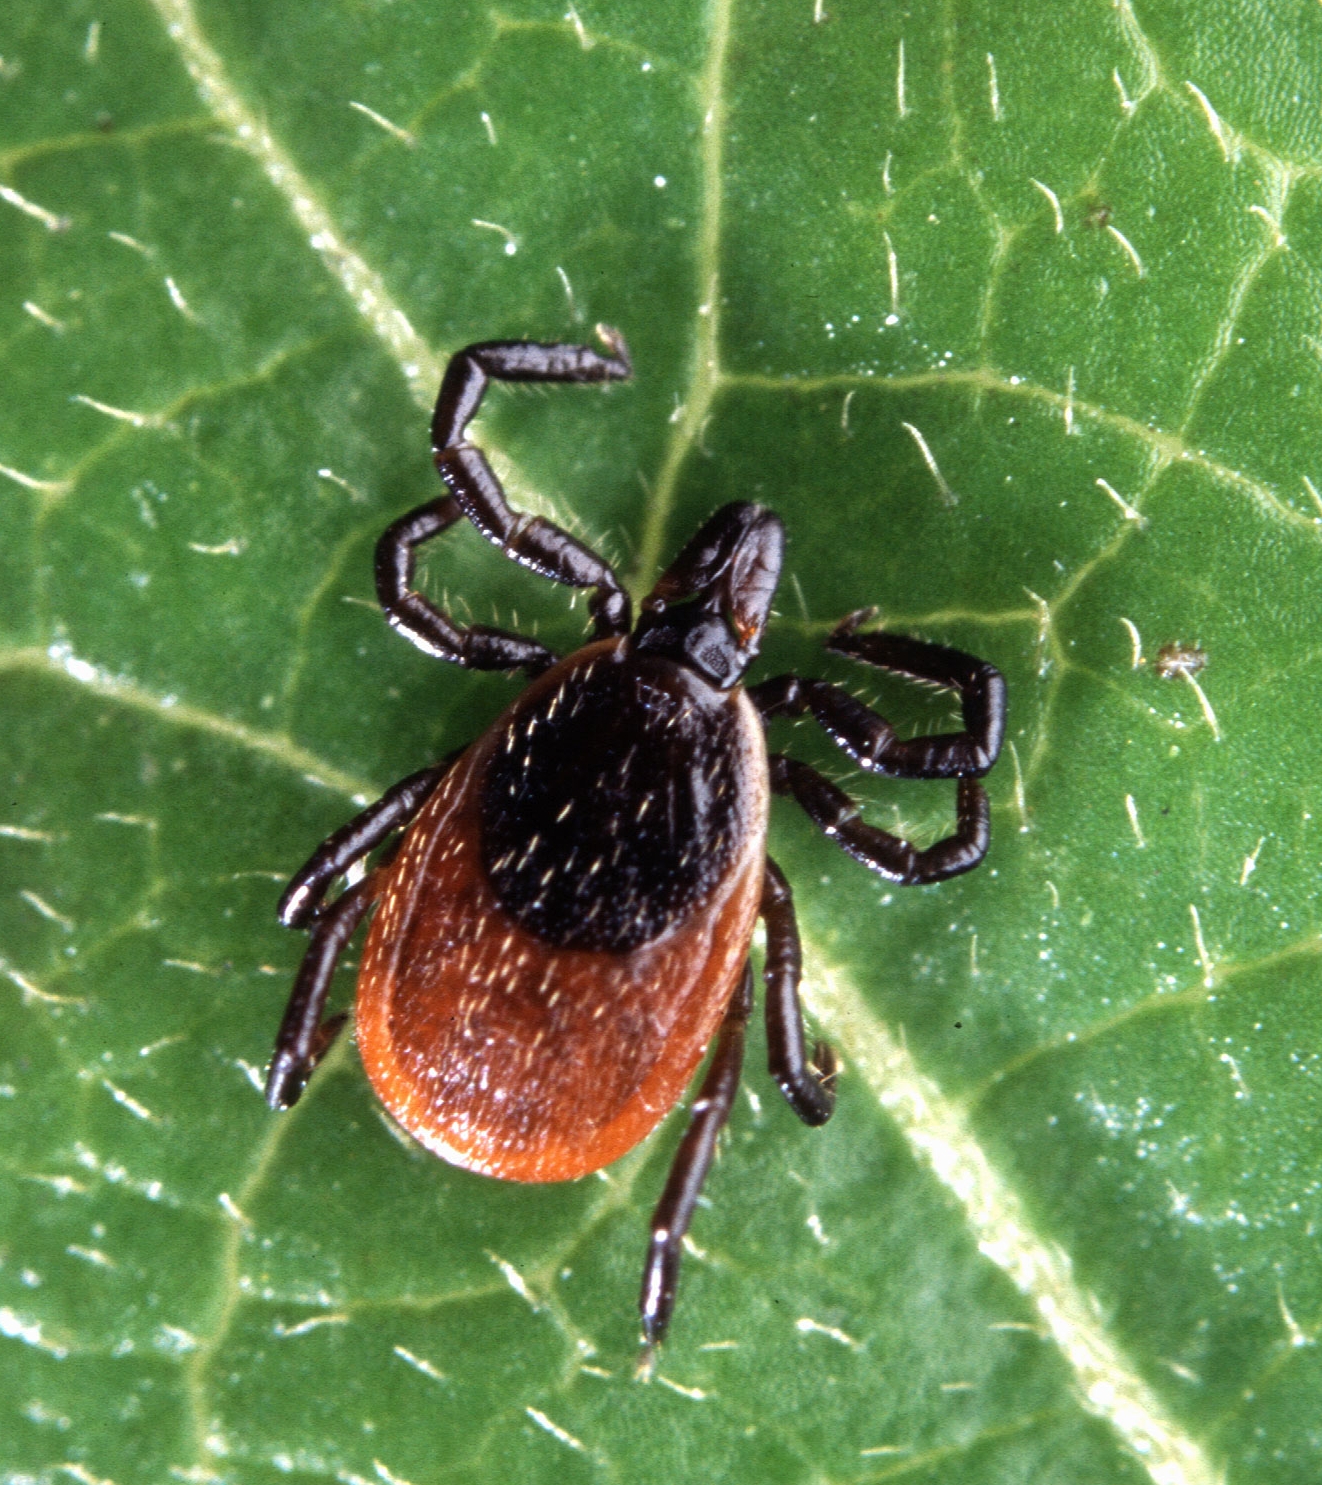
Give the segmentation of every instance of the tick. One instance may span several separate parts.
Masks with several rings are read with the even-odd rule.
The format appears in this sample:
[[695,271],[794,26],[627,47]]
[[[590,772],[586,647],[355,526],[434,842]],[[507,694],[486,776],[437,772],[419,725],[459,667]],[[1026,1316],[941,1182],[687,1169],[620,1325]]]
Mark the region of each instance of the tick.
[[[781,573],[785,528],[773,512],[747,502],[725,505],[684,546],[631,620],[631,602],[608,563],[557,525],[513,510],[483,453],[464,436],[490,381],[593,383],[628,379],[632,365],[622,336],[600,327],[603,348],[512,341],[472,344],[449,361],[430,426],[434,463],[447,492],[392,523],[376,545],[374,582],[388,623],[428,654],[468,668],[526,672],[532,681],[498,720],[464,750],[405,779],[325,841],[292,879],[279,905],[280,922],[311,934],[277,1037],[265,1093],[272,1108],[290,1108],[346,1017],[323,1015],[337,960],[363,918],[375,906],[358,976],[355,1032],[369,1078],[390,1115],[422,1145],[457,1166],[518,1182],[568,1181],[601,1168],[636,1146],[680,1099],[713,1039],[715,1046],[652,1222],[639,1305],[647,1344],[662,1340],[674,1308],[682,1241],[736,1094],[752,1000],[751,936],[759,916],[767,926],[763,982],[770,1072],[796,1116],[816,1127],[833,1113],[835,1059],[824,1043],[807,1052],[799,996],[801,952],[790,886],[765,849],[770,795],[790,796],[844,851],[892,883],[932,883],[975,868],[989,848],[989,807],[979,779],[994,764],[1004,733],[1005,682],[989,663],[945,646],[862,628],[871,611],[852,613],[826,639],[829,651],[959,693],[964,730],[902,740],[886,720],[836,684],[784,674],[745,688]],[[487,626],[458,624],[412,585],[416,549],[464,518],[511,559],[558,583],[589,590],[593,641],[562,660],[537,641]],[[894,777],[957,780],[955,833],[924,848],[863,822],[851,797],[808,765],[766,748],[766,722],[809,713],[858,767]],[[391,837],[400,837],[365,875],[359,870]]]

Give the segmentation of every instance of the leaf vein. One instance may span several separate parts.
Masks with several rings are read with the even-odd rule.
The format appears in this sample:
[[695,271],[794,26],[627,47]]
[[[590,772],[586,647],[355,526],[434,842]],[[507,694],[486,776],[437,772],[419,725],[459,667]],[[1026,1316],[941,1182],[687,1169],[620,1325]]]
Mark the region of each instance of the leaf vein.
[[804,942],[817,969],[807,998],[814,1013],[831,1032],[882,1108],[891,1115],[912,1151],[958,1199],[982,1254],[999,1267],[1029,1300],[1074,1373],[1084,1409],[1107,1422],[1126,1446],[1140,1459],[1157,1485],[1217,1485],[1219,1475],[1198,1444],[1167,1414],[1158,1396],[1145,1382],[1109,1332],[1075,1278],[1069,1256],[1037,1235],[1016,1191],[995,1171],[974,1133],[966,1113],[921,1071],[905,1045],[874,1017],[849,977],[831,964],[820,946]]

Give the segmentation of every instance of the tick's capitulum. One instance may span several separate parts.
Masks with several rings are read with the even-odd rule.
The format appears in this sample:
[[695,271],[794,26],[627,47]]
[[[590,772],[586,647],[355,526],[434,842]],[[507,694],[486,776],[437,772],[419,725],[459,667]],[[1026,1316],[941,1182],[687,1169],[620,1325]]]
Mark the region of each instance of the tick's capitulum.
[[[827,639],[829,650],[960,693],[964,731],[903,740],[883,718],[835,684],[783,674],[745,689],[742,678],[757,653],[782,565],[783,523],[759,505],[731,503],[710,518],[661,577],[632,625],[629,599],[608,563],[554,524],[514,512],[482,452],[463,437],[490,380],[602,383],[632,374],[624,338],[602,327],[606,355],[588,347],[498,341],[469,346],[449,362],[432,421],[433,460],[448,492],[390,525],[376,547],[376,587],[388,622],[427,653],[473,669],[526,670],[533,682],[469,748],[404,780],[320,846],[283,894],[280,921],[312,933],[278,1036],[266,1090],[272,1108],[291,1107],[345,1017],[322,1018],[337,959],[365,914],[376,904],[357,983],[357,1038],[368,1074],[388,1112],[423,1145],[457,1165],[510,1180],[551,1182],[585,1175],[629,1151],[676,1105],[714,1036],[715,1047],[653,1222],[640,1303],[646,1341],[659,1342],[673,1313],[681,1244],[740,1080],[745,1028],[752,1009],[751,935],[759,915],[766,921],[765,1001],[770,1071],[796,1115],[815,1126],[832,1114],[834,1059],[824,1044],[806,1053],[799,998],[800,946],[789,884],[764,849],[771,792],[791,796],[849,854],[895,884],[931,883],[974,868],[988,849],[988,801],[978,780],[995,762],[1004,731],[1005,683],[993,666],[954,649],[894,635],[858,632],[867,610],[848,616]],[[463,518],[523,566],[562,584],[589,589],[595,640],[563,660],[534,640],[485,626],[460,626],[411,586],[415,548]],[[924,849],[863,822],[852,799],[809,766],[765,749],[766,721],[809,713],[860,767],[901,778],[957,778],[956,832]],[[401,830],[403,842],[355,884],[328,901],[331,884]]]

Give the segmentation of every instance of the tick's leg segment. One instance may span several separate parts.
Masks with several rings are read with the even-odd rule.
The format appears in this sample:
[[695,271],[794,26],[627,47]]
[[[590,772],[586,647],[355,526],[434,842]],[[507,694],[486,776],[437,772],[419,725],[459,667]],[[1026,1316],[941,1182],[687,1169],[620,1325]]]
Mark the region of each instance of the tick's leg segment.
[[826,835],[836,840],[847,853],[888,880],[904,886],[931,883],[969,871],[981,863],[989,844],[989,806],[985,791],[975,779],[962,776],[958,782],[955,833],[921,850],[905,840],[859,819],[859,807],[849,796],[811,767],[779,754],[769,758],[771,785],[776,792],[793,798]]
[[589,605],[597,637],[621,635],[631,628],[630,602],[611,567],[588,547],[551,522],[513,510],[482,451],[465,439],[465,428],[478,409],[490,380],[589,383],[628,379],[632,372],[625,340],[614,330],[598,327],[609,354],[584,346],[522,342],[490,342],[471,345],[451,358],[442,382],[431,426],[433,462],[451,495],[420,507],[391,526],[379,541],[376,552],[376,587],[390,624],[426,652],[471,668],[545,670],[555,659],[545,647],[499,630],[456,624],[411,586],[415,548],[464,516],[508,557],[544,577],[570,586],[594,590]]
[[767,858],[760,912],[766,924],[767,939],[764,978],[769,1069],[794,1113],[809,1126],[822,1126],[830,1117],[836,1100],[832,1079],[836,1069],[834,1054],[825,1042],[817,1042],[811,1063],[806,1056],[799,988],[801,973],[801,950],[790,886],[777,865]]
[[890,723],[841,688],[827,682],[782,675],[748,689],[748,695],[765,719],[810,713],[839,746],[863,768],[902,778],[958,778],[955,833],[921,850],[901,838],[861,821],[855,801],[815,770],[780,754],[770,758],[772,787],[796,800],[816,824],[855,858],[889,880],[906,885],[937,881],[971,870],[985,857],[989,841],[989,808],[985,792],[975,780],[988,771],[999,753],[1005,729],[1005,684],[1000,672],[986,662],[954,649],[897,635],[855,632],[872,611],[862,610],[846,618],[826,641],[829,649],[929,684],[960,692],[965,731],[900,740]]
[[652,1347],[664,1338],[674,1307],[683,1239],[689,1227],[699,1194],[713,1158],[719,1133],[727,1121],[739,1086],[746,1026],[752,1009],[752,965],[746,965],[719,1031],[713,1056],[691,1111],[691,1121],[675,1157],[663,1192],[652,1216],[650,1246],[644,1266],[640,1305],[645,1341]]
[[455,353],[446,367],[430,430],[434,454],[462,441],[465,428],[477,412],[490,379],[514,382],[594,383],[625,380],[632,376],[632,366],[624,336],[611,327],[597,326],[597,332],[610,354],[604,355],[592,347],[559,343],[547,344],[524,341],[493,341],[473,344]]
[[414,818],[463,750],[440,762],[405,779],[326,839],[292,878],[279,904],[278,915],[283,926],[311,928],[311,939],[299,969],[277,1037],[266,1087],[267,1102],[277,1110],[295,1104],[311,1071],[330,1046],[346,1018],[342,1015],[321,1020],[337,961],[372,902],[371,877],[352,886],[327,908],[323,899],[332,882]]
[[[885,771],[913,777],[983,776],[995,763],[1004,737],[1006,714],[1006,686],[1002,674],[989,663],[959,650],[903,636],[877,632],[858,634],[858,626],[873,615],[871,610],[859,610],[841,622],[826,641],[828,649],[914,679],[960,692],[965,728],[963,732],[887,742],[880,749]],[[865,765],[872,746],[854,753],[851,742],[828,727],[841,745]],[[848,738],[858,735],[850,728]]]
[[278,906],[278,918],[283,927],[308,928],[315,920],[326,892],[335,879],[381,844],[390,834],[410,823],[457,757],[457,753],[436,766],[415,773],[394,786],[379,799],[329,836],[292,878]]
[[960,692],[965,731],[900,740],[890,723],[838,686],[819,680],[803,680],[791,675],[780,676],[749,689],[749,695],[764,717],[811,714],[838,745],[865,769],[906,778],[980,777],[993,766],[1002,744],[1005,724],[1005,682],[999,671],[986,662],[958,650],[902,636],[883,633],[857,634],[856,629],[871,612],[865,609],[846,618],[827,639],[827,648],[916,680]]
[[418,507],[389,526],[378,541],[375,556],[375,580],[379,600],[390,625],[427,653],[470,669],[523,669],[536,676],[546,669],[557,659],[547,647],[518,635],[481,625],[460,626],[412,586],[415,548],[463,518],[464,512],[456,498],[443,497]]
[[287,1109],[296,1102],[311,1071],[328,1049],[345,1018],[339,1015],[323,1022],[322,1017],[337,961],[373,901],[371,877],[348,889],[313,921],[310,944],[302,961],[277,1037],[265,1090],[266,1100],[272,1109]]
[[631,626],[630,601],[610,566],[588,547],[551,522],[516,511],[507,502],[502,487],[480,448],[463,442],[435,452],[434,458],[439,474],[466,517],[489,540],[515,561],[544,577],[573,587],[594,589],[588,604],[598,638],[625,634]]

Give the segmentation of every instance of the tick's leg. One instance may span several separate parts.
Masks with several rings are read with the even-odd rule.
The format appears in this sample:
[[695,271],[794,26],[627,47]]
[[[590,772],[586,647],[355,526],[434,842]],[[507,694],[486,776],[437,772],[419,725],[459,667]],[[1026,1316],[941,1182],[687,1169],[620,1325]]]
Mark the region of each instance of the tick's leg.
[[[880,718],[881,729],[868,736],[848,709],[841,709],[839,730],[825,723],[837,742],[867,767],[866,758],[876,756],[881,760],[873,765],[892,773],[915,777],[982,776],[994,765],[1002,744],[1006,718],[1006,686],[1002,674],[986,661],[952,648],[884,632],[857,633],[859,625],[871,617],[873,610],[860,610],[843,620],[826,640],[828,649],[922,682],[960,692],[965,731],[900,741]],[[889,739],[882,738],[881,730],[891,733]]]
[[551,651],[535,641],[484,625],[460,626],[412,586],[416,548],[462,518],[464,512],[454,497],[445,496],[418,507],[392,524],[378,540],[375,552],[375,581],[378,597],[390,625],[428,654],[473,669],[527,670],[532,676],[541,673],[557,659]]
[[921,850],[900,837],[861,821],[859,806],[845,793],[811,767],[781,754],[769,758],[771,783],[775,792],[793,797],[825,834],[836,840],[847,853],[888,880],[904,886],[938,881],[969,871],[981,862],[989,845],[989,807],[985,791],[975,779],[965,776],[958,779],[955,833]]
[[1000,750],[1005,728],[1005,682],[999,671],[986,662],[958,650],[902,636],[883,633],[857,634],[857,626],[870,615],[866,609],[847,617],[828,638],[826,648],[925,683],[955,690],[960,693],[965,730],[900,740],[891,724],[842,688],[820,680],[804,680],[791,675],[780,676],[749,689],[749,695],[764,717],[811,714],[836,743],[865,769],[907,778],[980,777],[991,768]]
[[374,885],[371,876],[345,891],[313,921],[310,943],[301,964],[277,1036],[265,1091],[266,1100],[272,1109],[287,1109],[296,1102],[310,1073],[329,1048],[345,1019],[343,1015],[321,1020],[338,959],[373,901]]
[[431,435],[434,465],[466,517],[507,555],[541,575],[572,586],[594,588],[589,607],[599,637],[622,634],[630,628],[630,603],[611,568],[596,553],[550,522],[513,511],[482,452],[463,435],[480,404],[489,381],[591,383],[626,380],[633,372],[625,339],[613,328],[600,325],[596,330],[608,353],[604,355],[593,347],[516,341],[477,343],[457,353],[447,366],[432,420]]
[[805,1053],[802,1014],[799,992],[801,972],[800,942],[789,884],[775,862],[767,858],[760,912],[765,922],[767,938],[764,972],[766,1021],[769,1069],[791,1108],[806,1125],[821,1126],[831,1117],[835,1100],[833,1077],[836,1070],[835,1057],[827,1043],[817,1042],[811,1063]]
[[466,426],[478,410],[489,380],[588,383],[627,379],[632,370],[625,341],[616,330],[597,328],[609,355],[585,346],[523,342],[487,342],[469,346],[452,357],[443,378],[431,425],[433,461],[451,496],[418,508],[389,529],[379,542],[375,559],[378,594],[391,624],[426,652],[475,668],[524,668],[534,673],[552,663],[550,652],[530,641],[480,626],[460,627],[411,587],[413,549],[463,516],[510,558],[553,581],[594,590],[589,605],[598,638],[623,634],[630,629],[630,603],[611,567],[588,547],[551,522],[513,510],[483,453],[464,437]]
[[266,1089],[267,1102],[274,1108],[286,1108],[296,1102],[308,1075],[328,1049],[345,1018],[321,1019],[337,960],[373,900],[366,880],[348,889],[327,908],[323,899],[332,882],[414,818],[463,750],[405,779],[326,839],[291,880],[279,904],[278,915],[283,926],[311,929],[311,939],[295,981],[277,1037]]
[[323,899],[333,880],[380,845],[391,833],[410,823],[457,757],[457,753],[432,767],[418,772],[395,785],[378,800],[326,838],[294,876],[282,896],[277,910],[280,923],[285,927],[306,928],[314,922]]
[[604,355],[593,347],[559,343],[547,344],[525,341],[493,341],[473,344],[455,353],[447,364],[430,427],[434,454],[463,441],[464,430],[479,409],[488,381],[588,383],[627,380],[633,371],[625,338],[614,328],[599,324],[595,330],[609,354]]
[[720,1131],[727,1121],[739,1086],[746,1026],[752,1009],[752,965],[746,965],[719,1031],[713,1056],[691,1111],[691,1121],[675,1157],[663,1192],[652,1216],[650,1245],[644,1267],[640,1303],[644,1336],[649,1348],[663,1340],[674,1308],[682,1246],[699,1195],[711,1163]]

